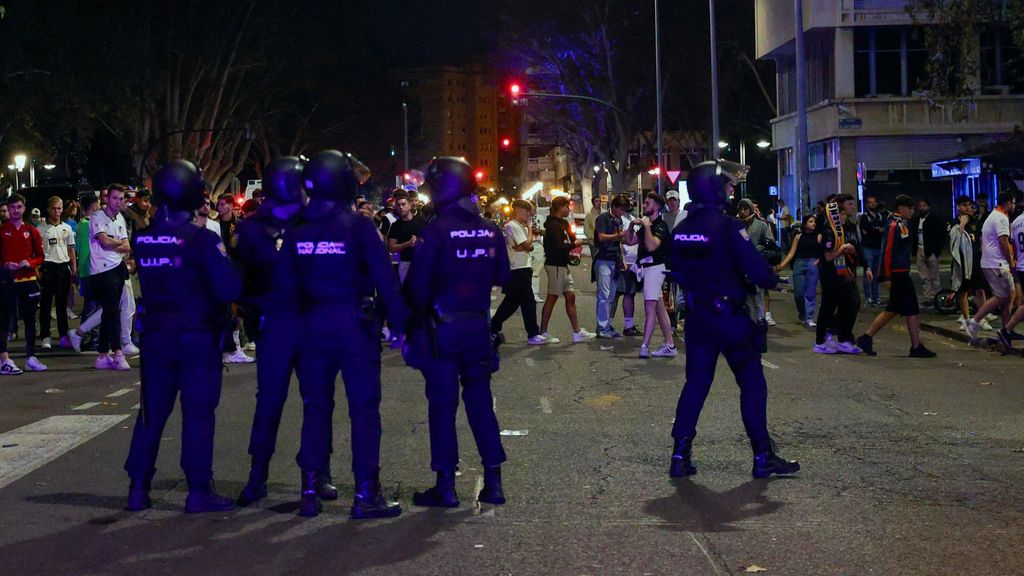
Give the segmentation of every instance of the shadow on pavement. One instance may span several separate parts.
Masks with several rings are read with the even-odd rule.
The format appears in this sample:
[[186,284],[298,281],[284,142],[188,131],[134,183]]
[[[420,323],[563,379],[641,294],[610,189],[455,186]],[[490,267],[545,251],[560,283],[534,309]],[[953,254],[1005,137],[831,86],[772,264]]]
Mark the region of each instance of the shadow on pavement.
[[751,480],[724,492],[716,492],[689,479],[673,480],[677,492],[670,496],[649,501],[644,508],[645,513],[657,516],[663,520],[665,529],[674,531],[719,532],[738,531],[742,529],[731,524],[736,522],[777,512],[784,504],[769,498],[765,492],[771,482],[784,479],[773,478]]

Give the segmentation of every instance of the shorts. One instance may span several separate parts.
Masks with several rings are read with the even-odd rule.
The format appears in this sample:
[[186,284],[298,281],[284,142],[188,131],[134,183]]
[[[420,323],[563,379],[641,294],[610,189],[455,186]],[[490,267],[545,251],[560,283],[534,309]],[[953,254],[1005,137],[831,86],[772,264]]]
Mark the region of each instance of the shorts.
[[567,266],[562,266],[544,265],[547,281],[547,295],[552,295],[556,296],[574,291],[573,286],[574,282],[570,271]]
[[898,314],[901,316],[914,316],[919,315],[920,311],[918,300],[915,287],[909,273],[894,273],[890,279],[889,298],[885,311]]
[[1013,296],[1014,292],[1014,282],[1013,277],[1009,269],[1005,268],[983,268],[982,270],[986,281],[989,285],[993,296],[1000,298],[1005,298]]
[[635,274],[628,270],[624,271],[620,270],[617,276],[617,281],[616,290],[618,294],[635,295],[638,291],[638,283]]
[[643,277],[643,289],[644,301],[661,301],[663,296],[662,289],[666,274],[665,264],[659,264],[657,265],[641,268]]

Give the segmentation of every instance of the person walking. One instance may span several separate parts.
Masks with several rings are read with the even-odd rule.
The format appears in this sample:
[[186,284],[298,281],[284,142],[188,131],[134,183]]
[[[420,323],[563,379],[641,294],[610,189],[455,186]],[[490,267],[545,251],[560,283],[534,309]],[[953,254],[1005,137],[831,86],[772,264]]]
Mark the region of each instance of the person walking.
[[818,282],[818,266],[822,253],[816,229],[817,225],[815,215],[811,214],[804,217],[798,232],[794,235],[789,251],[781,263],[774,268],[775,272],[779,272],[792,262],[793,266],[793,293],[799,321],[809,328],[813,328],[817,326],[814,320],[815,307]]
[[[860,298],[856,283],[857,253],[857,231],[849,220],[855,214],[856,206],[853,196],[842,194],[834,198],[839,223],[836,229],[827,224],[818,226],[823,255],[819,262],[819,273],[822,289],[822,297],[817,320],[815,344],[812,351],[821,354],[859,354],[860,350],[854,343],[853,329],[860,306]],[[864,272],[872,279],[874,275],[869,268]],[[840,230],[845,241],[839,241]]]
[[879,208],[878,200],[875,196],[869,195],[865,197],[865,209],[858,219],[858,226],[861,242],[861,250],[864,260],[864,266],[873,273],[870,279],[866,274],[863,280],[863,287],[866,306],[882,305],[878,291],[879,282],[877,278],[880,262],[881,246],[886,224],[886,216]]
[[531,285],[532,271],[530,264],[530,255],[534,247],[534,239],[530,223],[531,205],[526,200],[518,199],[512,202],[512,217],[505,226],[504,234],[511,272],[510,280],[504,290],[505,296],[491,320],[490,325],[492,336],[495,340],[504,342],[504,338],[501,333],[503,323],[508,320],[517,309],[521,311],[528,345],[543,345],[549,342],[541,333],[537,322],[536,305]]
[[917,203],[917,213],[910,222],[911,240],[911,252],[915,255],[917,269],[921,278],[923,298],[927,305],[933,305],[935,297],[940,288],[939,261],[943,247],[946,243],[947,235],[945,227],[938,217],[930,213],[930,205],[926,199],[920,199]]
[[558,196],[552,200],[549,215],[545,222],[544,231],[545,270],[547,280],[547,297],[543,307],[540,331],[549,342],[558,344],[559,340],[548,335],[548,325],[555,305],[560,295],[564,297],[566,310],[573,332],[572,337],[573,343],[585,342],[597,336],[581,328],[578,320],[573,285],[574,281],[569,267],[570,251],[583,245],[582,241],[576,238],[569,223],[566,219],[569,215],[570,205],[569,199],[563,196]]
[[[1012,192],[1004,191],[998,194],[996,208],[983,223],[981,236],[982,248],[981,268],[983,273],[992,292],[992,296],[985,302],[968,322],[967,327],[972,344],[977,344],[981,321],[991,312],[1000,311],[1002,319],[1003,330],[1010,324],[1012,299],[1014,295],[1014,282],[1012,272],[1017,266],[1017,257],[1009,240],[1010,226],[1008,215],[1014,210],[1014,196]],[[1004,340],[1004,334],[999,332],[1000,340]],[[1009,342],[1003,342],[1004,346],[1009,346]]]

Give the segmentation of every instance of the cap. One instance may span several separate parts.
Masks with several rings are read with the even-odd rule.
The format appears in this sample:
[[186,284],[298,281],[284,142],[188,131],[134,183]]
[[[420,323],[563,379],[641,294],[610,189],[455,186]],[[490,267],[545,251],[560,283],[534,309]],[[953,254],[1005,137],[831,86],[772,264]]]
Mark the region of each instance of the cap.
[[744,198],[738,202],[738,206],[742,206],[744,205],[748,207],[752,211],[754,211],[755,207],[754,201],[748,198]]
[[32,210],[31,208],[30,214],[34,216],[38,216],[41,215],[41,212],[39,208],[33,208]]
[[671,199],[679,199],[679,195],[678,191],[674,190],[669,190],[666,195],[666,200]]

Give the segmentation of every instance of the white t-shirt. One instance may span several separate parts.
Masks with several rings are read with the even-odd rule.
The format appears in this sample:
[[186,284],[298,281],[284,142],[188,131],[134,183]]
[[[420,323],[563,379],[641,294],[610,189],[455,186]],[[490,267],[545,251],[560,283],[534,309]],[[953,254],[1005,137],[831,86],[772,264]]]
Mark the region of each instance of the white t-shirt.
[[70,261],[68,247],[75,247],[75,235],[70,226],[63,222],[56,225],[50,225],[48,222],[44,221],[37,227],[42,237],[45,262],[62,264]]
[[96,275],[110,270],[121,264],[124,259],[123,255],[115,251],[105,249],[99,242],[97,236],[102,233],[115,240],[122,240],[127,238],[127,227],[123,217],[119,212],[112,220],[104,210],[97,210],[90,219],[90,275]]
[[1000,268],[1006,269],[1010,266],[1003,252],[999,240],[999,236],[1009,236],[1010,230],[1008,217],[997,209],[991,213],[984,223],[982,229],[982,252],[981,267],[993,269]]
[[513,247],[521,244],[527,241],[528,237],[528,232],[525,226],[515,220],[510,220],[506,225],[504,230],[510,263],[511,270],[530,268],[530,252],[513,250]]
[[[622,251],[623,249],[624,262],[627,267],[631,267],[636,261],[638,257],[638,245],[628,245],[623,242],[621,245]],[[632,214],[626,213],[622,217],[623,229],[627,229],[635,219]]]
[[1017,268],[1018,271],[1024,272],[1024,213],[1015,219],[1011,225],[1010,240],[1012,245],[1016,246]]

